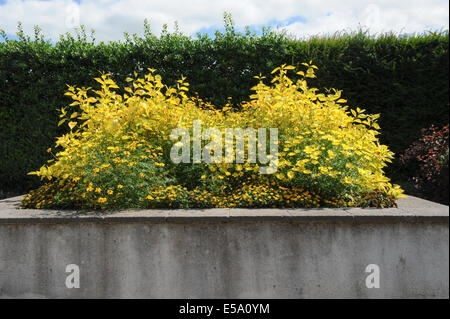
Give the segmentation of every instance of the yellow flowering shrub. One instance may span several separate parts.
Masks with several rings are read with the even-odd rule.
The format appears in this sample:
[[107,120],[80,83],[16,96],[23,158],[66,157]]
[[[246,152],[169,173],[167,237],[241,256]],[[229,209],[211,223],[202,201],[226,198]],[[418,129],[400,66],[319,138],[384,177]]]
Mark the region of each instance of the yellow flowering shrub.
[[[253,88],[254,94],[237,109],[228,104],[219,110],[197,97],[188,96],[188,84],[182,76],[175,87],[167,87],[153,69],[143,78],[127,78],[128,85],[120,95],[120,89],[107,73],[95,80],[101,84],[99,89],[69,87],[67,93],[74,101],[69,107],[61,109],[61,125],[68,125],[71,131],[58,138],[54,149],[48,149],[55,157],[34,173],[46,182],[22,201],[25,208],[115,208],[138,207],[146,208],[193,207],[292,207],[393,206],[402,193],[398,185],[392,185],[382,171],[394,154],[378,141],[379,127],[377,123],[378,115],[365,114],[363,110],[350,108],[337,89],[320,94],[318,89],[308,87],[307,79],[315,77],[314,70],[318,67],[304,62],[305,71],[297,71],[300,79],[294,82],[288,76],[288,72],[295,72],[294,67],[285,65],[274,70],[275,75],[269,84],[264,84],[264,77],[258,76],[259,83]],[[224,159],[224,154],[218,154],[220,160],[210,164],[192,162],[192,142],[195,137],[193,121],[200,121],[203,127],[217,128],[222,132],[227,128],[278,128],[278,165],[274,174],[260,174],[261,162],[228,163]],[[183,145],[181,141],[174,141],[170,132],[179,127],[189,130],[191,162],[176,164],[171,158],[171,149],[174,144]],[[248,157],[248,143],[245,149]]]

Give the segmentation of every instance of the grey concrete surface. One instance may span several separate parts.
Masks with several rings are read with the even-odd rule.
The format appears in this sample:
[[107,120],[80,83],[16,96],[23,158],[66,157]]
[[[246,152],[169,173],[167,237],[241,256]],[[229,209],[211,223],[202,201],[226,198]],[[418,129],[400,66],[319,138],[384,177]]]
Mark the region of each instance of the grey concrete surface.
[[[18,210],[18,197],[0,201],[0,298],[449,298],[449,207],[412,197],[400,200],[398,209],[256,209],[170,210],[131,210],[101,213],[49,210]],[[366,288],[366,266],[374,263],[380,268],[380,288]],[[71,263],[80,267],[80,288],[66,288],[66,267]]]

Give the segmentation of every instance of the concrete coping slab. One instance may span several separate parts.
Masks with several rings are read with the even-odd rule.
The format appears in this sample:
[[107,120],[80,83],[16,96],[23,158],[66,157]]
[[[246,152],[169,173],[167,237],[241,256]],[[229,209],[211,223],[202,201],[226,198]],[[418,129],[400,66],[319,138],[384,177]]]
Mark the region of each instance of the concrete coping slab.
[[254,209],[232,208],[196,209],[132,209],[113,211],[84,211],[62,210],[32,209],[23,209],[19,207],[22,196],[0,200],[0,224],[23,223],[44,223],[95,222],[207,222],[211,221],[220,222],[261,222],[265,221],[282,222],[395,222],[449,222],[449,206],[444,205],[411,196],[398,200],[398,208],[377,209],[373,208],[344,208],[278,209],[274,208]]

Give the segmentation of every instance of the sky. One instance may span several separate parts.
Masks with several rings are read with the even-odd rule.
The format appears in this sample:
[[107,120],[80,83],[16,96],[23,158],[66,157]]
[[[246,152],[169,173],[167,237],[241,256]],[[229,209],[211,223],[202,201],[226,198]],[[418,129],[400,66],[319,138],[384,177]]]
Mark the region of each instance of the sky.
[[25,34],[34,35],[33,26],[39,25],[47,39],[57,40],[60,34],[71,32],[79,25],[84,25],[87,30],[94,29],[96,41],[124,40],[123,33],[143,35],[144,19],[148,19],[154,34],[159,35],[164,24],[168,24],[168,30],[173,32],[175,20],[178,24],[182,34],[195,36],[198,32],[212,35],[216,29],[223,30],[223,15],[225,11],[232,15],[236,28],[240,30],[247,26],[260,33],[262,26],[269,26],[278,31],[284,31],[293,36],[304,38],[314,35],[332,34],[339,31],[348,31],[363,27],[373,34],[378,34],[392,31],[396,33],[422,33],[428,31],[447,30],[449,26],[449,0],[373,0],[369,1],[361,0],[220,0],[106,0],[0,0],[0,26],[12,39],[17,30],[17,22],[21,20]]

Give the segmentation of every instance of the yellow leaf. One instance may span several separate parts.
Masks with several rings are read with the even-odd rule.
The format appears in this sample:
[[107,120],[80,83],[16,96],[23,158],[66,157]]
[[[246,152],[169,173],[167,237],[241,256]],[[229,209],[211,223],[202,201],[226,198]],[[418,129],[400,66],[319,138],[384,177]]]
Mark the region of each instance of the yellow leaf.
[[68,127],[69,126],[71,130],[76,126],[77,122],[74,122],[72,121],[68,123]]
[[281,68],[278,67],[274,69],[271,73],[272,74],[276,72]]
[[63,119],[58,122],[58,126],[62,125],[67,119],[65,118]]

